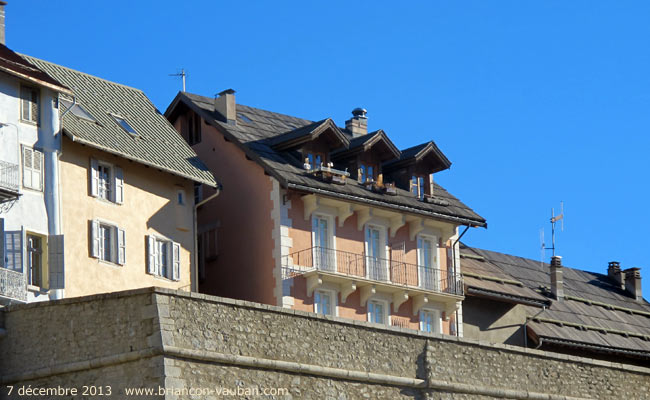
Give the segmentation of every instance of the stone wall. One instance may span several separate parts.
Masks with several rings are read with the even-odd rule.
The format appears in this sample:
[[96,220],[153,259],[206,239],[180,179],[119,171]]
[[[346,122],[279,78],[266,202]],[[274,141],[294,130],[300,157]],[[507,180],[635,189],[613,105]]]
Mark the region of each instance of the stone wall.
[[[39,304],[12,306],[5,309],[6,336],[0,340],[0,382],[6,396],[6,385],[51,387],[57,385],[110,385],[115,394],[123,394],[126,387],[166,387],[167,395],[150,398],[191,398],[180,391],[191,389],[204,391],[197,398],[225,398],[215,392],[223,388],[240,394],[276,390],[274,398],[309,399],[474,399],[515,398],[562,399],[566,398],[633,399],[650,398],[650,369],[544,352],[505,345],[494,345],[452,337],[329,317],[264,305],[163,289],[145,289],[133,291]],[[266,398],[253,395],[248,398]]]

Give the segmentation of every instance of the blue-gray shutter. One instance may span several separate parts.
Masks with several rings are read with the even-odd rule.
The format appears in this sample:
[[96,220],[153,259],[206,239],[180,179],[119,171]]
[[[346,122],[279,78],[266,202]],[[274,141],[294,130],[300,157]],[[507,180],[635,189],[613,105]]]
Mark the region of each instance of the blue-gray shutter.
[[22,258],[23,252],[23,230],[17,231],[5,231],[5,264],[6,268],[18,272],[23,272],[23,267]]
[[50,235],[48,238],[48,255],[49,285],[51,289],[64,289],[64,235]]
[[172,280],[176,281],[180,281],[180,244],[172,241]]
[[90,170],[90,194],[95,197],[99,196],[98,195],[99,175],[98,165],[98,161],[95,159],[91,159],[90,162],[91,167]]
[[100,257],[100,243],[99,226],[99,222],[96,220],[90,220],[90,247],[91,257],[98,258]]
[[148,254],[147,261],[147,273],[154,275],[158,275],[158,267],[157,263],[158,263],[157,251],[156,240],[154,236],[148,234],[147,239],[147,250]]
[[114,202],[119,204],[123,204],[124,200],[124,185],[123,170],[119,167],[114,167],[115,175],[115,179]]
[[126,243],[125,232],[123,229],[117,228],[118,255],[117,262],[120,266],[125,264],[125,253]]
[[4,223],[4,219],[0,217],[0,268],[4,268],[6,264],[5,251],[5,244]]

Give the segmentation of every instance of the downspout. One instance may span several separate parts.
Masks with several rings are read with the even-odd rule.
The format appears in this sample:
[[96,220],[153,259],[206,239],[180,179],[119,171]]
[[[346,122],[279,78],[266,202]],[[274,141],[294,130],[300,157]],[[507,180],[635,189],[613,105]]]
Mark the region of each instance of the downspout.
[[213,194],[194,205],[193,210],[193,220],[194,242],[194,271],[195,281],[191,283],[190,291],[198,292],[198,285],[199,275],[198,266],[199,262],[198,255],[198,224],[197,220],[198,208],[217,197],[220,193],[222,188],[221,184],[217,183],[216,190]]
[[[532,319],[534,319],[537,317],[546,310],[546,306],[544,305],[541,311],[540,311],[535,315],[533,317],[527,318],[524,324],[524,347],[526,348],[528,347],[527,332],[527,326],[528,322]],[[538,346],[535,348],[540,348],[542,339],[540,337],[540,342]]]
[[[456,254],[456,246],[459,242],[460,240],[469,229],[471,225],[467,225],[464,230],[461,234],[454,242],[452,245],[452,252],[453,264],[452,262],[453,267],[454,277],[458,276],[457,275]],[[459,324],[458,311],[455,311],[456,336],[458,336],[459,332]]]
[[[60,162],[60,156],[62,153],[62,142],[64,126],[63,120],[67,113],[71,111],[73,107],[77,104],[75,96],[72,96],[72,102],[71,106],[62,113],[59,118],[59,129],[57,133],[60,145],[60,149],[57,155],[57,162]],[[57,234],[61,234],[63,230],[62,227],[62,219],[60,209],[61,202],[60,195],[60,191],[58,191],[58,197],[56,200],[58,210],[58,230]],[[61,169],[57,168],[57,182],[60,182],[60,170]],[[61,104],[60,99],[60,93],[57,97],[57,102],[60,108]]]
[[538,349],[542,346],[543,342],[543,338],[540,338],[538,345],[534,348],[537,349]]

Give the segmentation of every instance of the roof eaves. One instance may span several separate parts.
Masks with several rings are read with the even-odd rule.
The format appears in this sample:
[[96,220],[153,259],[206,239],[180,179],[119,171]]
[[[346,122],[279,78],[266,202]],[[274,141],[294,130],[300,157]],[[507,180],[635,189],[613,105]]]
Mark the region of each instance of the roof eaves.
[[197,182],[206,184],[212,187],[217,187],[218,184],[211,172],[212,180],[202,179],[198,177],[186,174],[179,171],[155,164],[145,160],[130,155],[126,153],[116,151],[113,149],[102,146],[94,142],[86,140],[75,135],[64,128],[63,130],[65,135],[69,137],[72,141],[78,143],[110,153],[126,159],[135,161],[141,164],[178,176]]
[[[591,350],[599,352],[631,355],[644,358],[650,358],[650,352],[605,346],[576,341],[545,336],[538,336],[539,340],[563,346],[585,349]],[[529,330],[533,330],[530,327]]]
[[73,95],[73,93],[70,89],[63,86],[54,85],[35,78],[11,69],[0,66],[0,70],[6,73],[35,84],[55,91],[69,95]]
[[440,213],[410,207],[356,196],[348,194],[340,193],[289,182],[287,187],[327,196],[341,198],[346,200],[368,205],[368,204],[391,209],[396,209],[405,212],[413,213],[435,218],[440,220],[451,221],[463,225],[468,225],[474,227],[483,227],[487,228],[487,223],[483,221],[474,220],[467,218],[452,216]]
[[472,294],[483,297],[494,298],[501,300],[506,300],[510,302],[521,304],[534,306],[539,307],[547,306],[551,301],[544,301],[527,297],[504,293],[471,286],[468,286],[466,292],[468,294]]

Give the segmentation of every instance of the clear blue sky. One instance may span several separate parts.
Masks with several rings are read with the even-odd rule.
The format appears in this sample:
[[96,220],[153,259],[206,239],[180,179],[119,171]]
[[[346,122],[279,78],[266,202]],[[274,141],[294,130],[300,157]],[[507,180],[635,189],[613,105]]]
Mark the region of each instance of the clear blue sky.
[[369,129],[385,129],[400,149],[433,139],[453,163],[450,170],[437,174],[438,182],[488,220],[489,229],[472,229],[463,240],[474,246],[539,259],[539,229],[544,227],[550,239],[549,210],[565,201],[565,231],[558,234],[557,247],[565,265],[605,273],[608,260],[619,260],[623,267],[641,266],[646,297],[650,296],[650,264],[647,241],[650,158],[650,53],[648,49],[650,2],[555,1],[479,1],[359,2],[109,1],[105,2],[10,0],[7,9],[7,44],[15,50],[144,90],[162,112],[180,88],[180,81],[167,75],[184,67],[188,72],[188,91],[210,96],[226,88],[235,88],[240,103],[315,120],[331,117],[341,126],[356,106],[368,108]]

